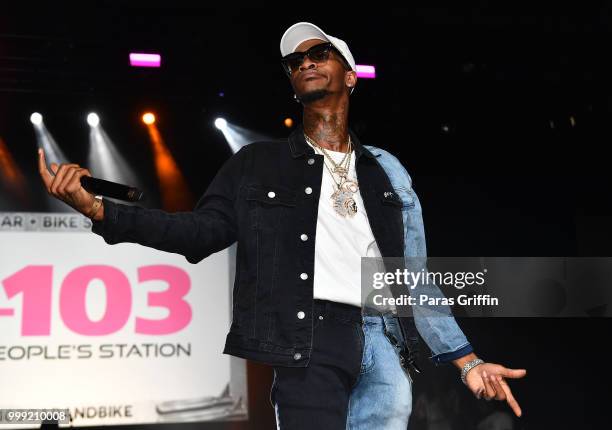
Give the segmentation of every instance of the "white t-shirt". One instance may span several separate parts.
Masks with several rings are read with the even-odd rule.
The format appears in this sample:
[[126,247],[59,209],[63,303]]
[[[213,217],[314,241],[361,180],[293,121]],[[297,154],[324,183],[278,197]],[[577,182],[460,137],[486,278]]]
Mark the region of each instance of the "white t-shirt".
[[[352,217],[343,217],[334,210],[331,197],[337,187],[327,168],[323,166],[323,171],[316,229],[314,281],[313,298],[345,303],[361,307],[361,257],[381,257],[380,253],[370,226],[363,201],[359,190],[354,195],[357,207],[357,213]],[[347,179],[356,180],[355,155],[353,150]],[[342,160],[345,153],[325,149],[337,164]],[[325,158],[325,162],[333,172],[332,164]],[[320,150],[307,142],[319,154],[323,154]],[[340,180],[336,174],[335,179]]]

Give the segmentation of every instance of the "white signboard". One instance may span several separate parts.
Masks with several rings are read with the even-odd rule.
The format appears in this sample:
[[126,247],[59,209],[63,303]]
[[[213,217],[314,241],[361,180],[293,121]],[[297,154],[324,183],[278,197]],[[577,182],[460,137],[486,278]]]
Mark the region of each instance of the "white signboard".
[[[234,247],[215,254],[196,265],[189,264],[183,256],[128,243],[109,245],[99,236],[92,233],[90,221],[79,214],[19,213],[0,213],[0,409],[68,408],[73,426],[247,419],[246,372],[244,360],[222,354],[225,338],[231,322],[231,291],[234,273]],[[0,424],[0,428],[36,428],[41,425]]]

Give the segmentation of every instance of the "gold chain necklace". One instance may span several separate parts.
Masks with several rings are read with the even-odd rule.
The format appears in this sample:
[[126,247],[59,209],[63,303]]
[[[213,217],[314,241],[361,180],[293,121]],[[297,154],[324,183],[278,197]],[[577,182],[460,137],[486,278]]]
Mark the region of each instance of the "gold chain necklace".
[[[356,214],[358,209],[354,195],[359,188],[357,182],[354,180],[347,179],[350,166],[352,151],[351,149],[352,143],[349,135],[348,150],[340,163],[336,163],[327,152],[324,148],[319,145],[305,134],[304,135],[307,141],[316,148],[321,150],[324,156],[324,164],[337,188],[330,197],[332,201],[332,205],[337,214],[343,217],[352,217]],[[334,169],[333,173],[325,161],[325,158],[329,159]],[[334,173],[338,174],[340,181],[335,180]],[[348,156],[346,166],[341,165]]]
[[349,136],[347,148],[347,152],[345,152],[343,157],[340,162],[336,163],[326,150],[315,141],[305,134],[304,135],[308,142],[322,151],[324,156],[327,158],[334,167],[334,173],[335,173],[342,177],[347,175],[348,171],[346,167],[342,166],[347,158],[347,155],[351,153],[352,142],[349,134]]

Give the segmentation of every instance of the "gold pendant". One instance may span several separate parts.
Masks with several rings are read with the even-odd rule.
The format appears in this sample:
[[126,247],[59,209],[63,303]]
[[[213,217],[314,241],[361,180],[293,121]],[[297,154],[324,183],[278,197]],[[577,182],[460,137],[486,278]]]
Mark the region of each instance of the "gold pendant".
[[335,210],[340,216],[347,217],[353,217],[357,212],[358,208],[353,194],[357,191],[358,187],[356,183],[352,181],[345,181],[331,196],[333,206]]
[[347,176],[348,172],[348,170],[344,167],[340,166],[336,166],[333,171],[333,172],[337,174],[341,177],[343,178]]

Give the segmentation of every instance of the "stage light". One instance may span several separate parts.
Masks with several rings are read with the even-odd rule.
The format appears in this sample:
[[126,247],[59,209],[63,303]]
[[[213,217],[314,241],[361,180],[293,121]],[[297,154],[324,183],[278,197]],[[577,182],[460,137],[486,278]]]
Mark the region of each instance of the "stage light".
[[356,65],[356,69],[357,77],[362,78],[370,79],[374,79],[376,76],[375,66],[371,65]]
[[43,118],[41,114],[37,112],[33,112],[30,117],[30,121],[35,125],[39,125],[42,124],[43,120]]
[[241,148],[246,145],[256,141],[267,140],[271,139],[270,136],[265,135],[252,130],[247,129],[231,123],[222,118],[217,118],[215,121],[215,127],[217,127],[223,135],[234,154]]
[[[5,189],[20,200],[23,204],[28,204],[29,194],[25,178],[4,140],[0,136],[0,187],[3,183]],[[3,316],[2,311],[0,308],[0,316]],[[1,197],[4,193],[0,193]]]
[[194,197],[190,190],[186,180],[180,169],[180,168],[164,139],[160,131],[155,124],[151,124],[146,127],[151,141],[154,158],[154,162],[158,178],[163,208],[172,212],[183,211],[188,211],[192,209],[194,204]]
[[153,113],[147,112],[142,116],[142,120],[145,124],[150,125],[155,123],[156,119],[155,115]]
[[284,124],[287,128],[291,128],[293,125],[293,120],[291,118],[287,118],[284,120]]
[[101,122],[96,126],[91,126],[89,130],[89,150],[87,166],[91,171],[95,172],[102,177],[111,181],[127,184],[140,188],[138,179],[132,166],[130,166],[118,147],[108,135],[104,129],[103,124]]
[[154,67],[158,68],[161,64],[161,56],[158,54],[136,53],[129,53],[130,65],[133,67]]
[[92,127],[96,127],[98,126],[100,121],[99,116],[95,113],[89,113],[87,117],[87,123]]
[[214,122],[215,127],[221,130],[225,129],[227,126],[227,121],[223,118],[217,118]]

